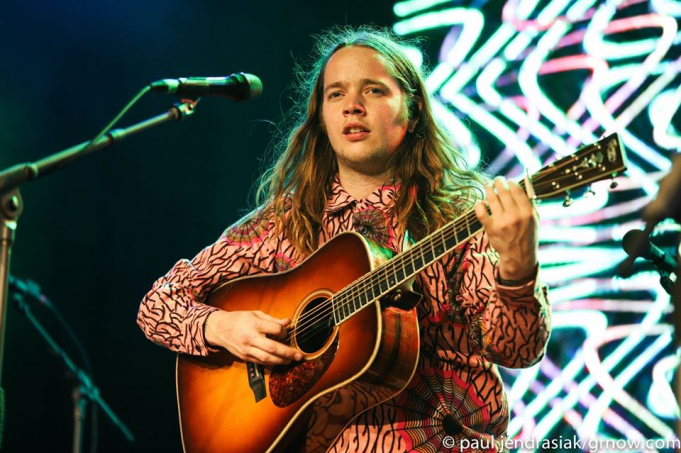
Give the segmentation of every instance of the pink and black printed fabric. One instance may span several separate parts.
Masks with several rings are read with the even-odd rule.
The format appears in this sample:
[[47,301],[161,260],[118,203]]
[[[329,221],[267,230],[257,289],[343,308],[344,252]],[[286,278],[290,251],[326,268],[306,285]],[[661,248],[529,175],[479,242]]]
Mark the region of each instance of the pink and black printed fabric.
[[[336,452],[423,452],[456,451],[459,439],[480,439],[479,445],[494,445],[488,451],[504,451],[503,441],[509,421],[509,409],[497,365],[510,368],[531,367],[543,357],[550,330],[550,313],[546,287],[537,279],[519,287],[504,287],[497,282],[496,267],[498,257],[483,231],[419,274],[416,283],[424,297],[418,308],[421,338],[420,364],[408,388],[396,397],[357,416],[345,429],[329,451]],[[149,339],[174,351],[204,356],[212,351],[205,343],[203,327],[206,318],[215,308],[201,303],[214,288],[228,280],[241,276],[276,272],[292,268],[304,259],[285,237],[276,234],[271,213],[257,209],[226,230],[215,243],[201,251],[192,261],[181,260],[164,276],[156,281],[142,302],[137,321]],[[394,220],[390,213],[397,187],[385,185],[363,200],[354,200],[335,179],[324,215],[320,245],[340,232],[353,230],[378,243],[397,252],[401,250],[404,234],[396,230]],[[353,394],[337,390],[316,402],[310,424],[306,451],[319,451],[319,445],[328,445],[323,428],[334,414],[353,414],[353,406],[363,397],[360,385]]]

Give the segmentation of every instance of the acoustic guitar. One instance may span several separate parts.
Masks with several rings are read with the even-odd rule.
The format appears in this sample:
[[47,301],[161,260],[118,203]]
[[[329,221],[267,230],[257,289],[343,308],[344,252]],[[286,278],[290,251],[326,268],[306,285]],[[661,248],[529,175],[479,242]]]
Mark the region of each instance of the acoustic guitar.
[[[294,269],[282,273],[239,278],[226,283],[212,292],[206,303],[224,310],[260,310],[275,317],[292,319],[285,342],[303,353],[303,360],[288,365],[264,368],[238,359],[225,351],[202,357],[178,354],[176,371],[178,405],[183,446],[186,453],[247,452],[251,453],[295,451],[303,440],[310,407],[322,396],[337,389],[357,387],[369,397],[360,409],[335,426],[328,426],[336,435],[358,414],[395,396],[408,385],[417,367],[419,356],[419,333],[416,306],[420,296],[411,291],[408,283],[414,276],[477,233],[482,227],[472,209],[392,258],[389,253],[354,232],[342,233],[330,240]],[[536,200],[565,194],[567,203],[570,191],[600,180],[613,178],[626,169],[625,152],[618,135],[613,134],[543,168],[531,178]]]

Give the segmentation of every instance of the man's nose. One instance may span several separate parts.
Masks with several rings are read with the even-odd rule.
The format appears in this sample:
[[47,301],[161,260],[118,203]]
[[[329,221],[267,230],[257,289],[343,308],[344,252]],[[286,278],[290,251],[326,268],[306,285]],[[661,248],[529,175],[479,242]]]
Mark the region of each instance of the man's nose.
[[365,113],[365,109],[362,103],[358,98],[354,97],[352,98],[348,97],[347,102],[344,108],[344,115],[348,116],[349,115],[362,115]]

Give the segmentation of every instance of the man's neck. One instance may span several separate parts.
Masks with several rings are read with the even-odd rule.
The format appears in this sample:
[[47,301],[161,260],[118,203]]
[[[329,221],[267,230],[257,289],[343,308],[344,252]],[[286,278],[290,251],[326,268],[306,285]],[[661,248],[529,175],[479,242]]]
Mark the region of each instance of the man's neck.
[[345,169],[339,169],[339,177],[340,183],[344,190],[356,200],[362,200],[366,198],[378,188],[387,183],[390,179],[387,172],[376,175],[369,175]]

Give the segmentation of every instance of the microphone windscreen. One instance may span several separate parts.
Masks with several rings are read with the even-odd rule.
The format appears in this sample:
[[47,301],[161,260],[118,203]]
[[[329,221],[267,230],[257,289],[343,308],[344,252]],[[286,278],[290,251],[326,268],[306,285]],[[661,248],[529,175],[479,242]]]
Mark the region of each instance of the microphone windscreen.
[[650,251],[650,243],[648,238],[643,231],[637,230],[631,230],[625,234],[622,240],[622,244],[623,248],[628,255],[635,257],[645,257]]

